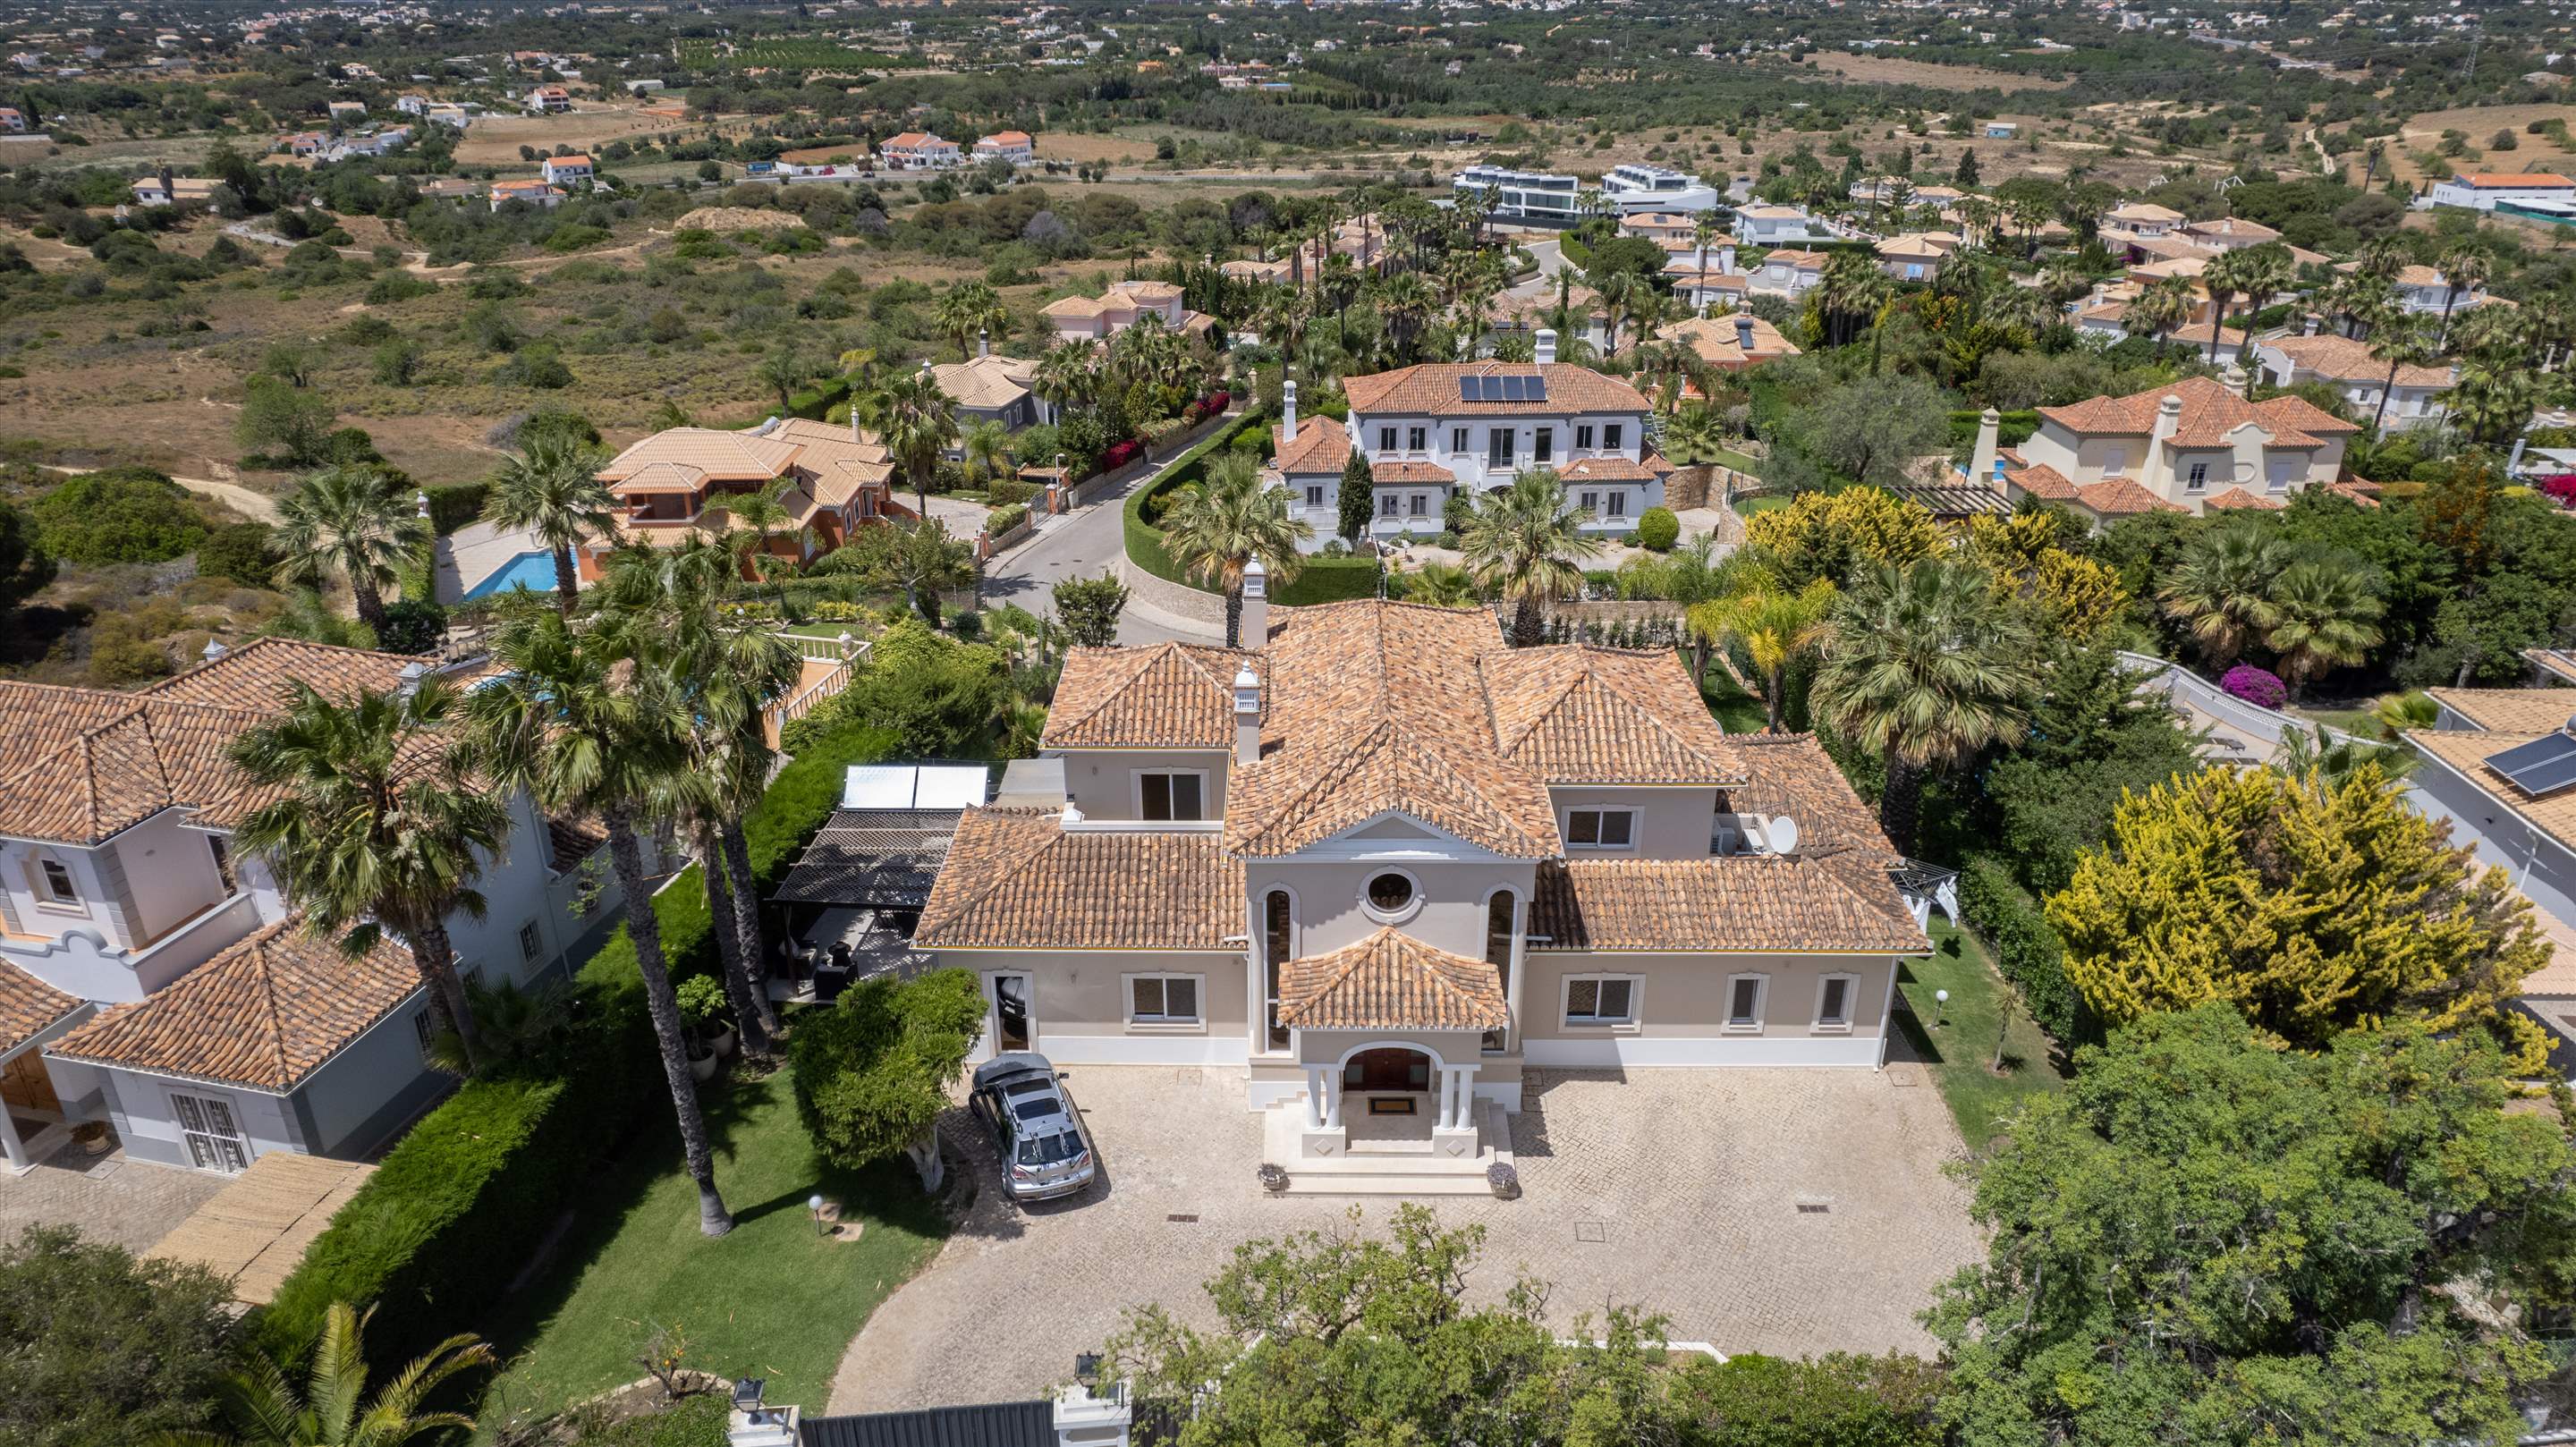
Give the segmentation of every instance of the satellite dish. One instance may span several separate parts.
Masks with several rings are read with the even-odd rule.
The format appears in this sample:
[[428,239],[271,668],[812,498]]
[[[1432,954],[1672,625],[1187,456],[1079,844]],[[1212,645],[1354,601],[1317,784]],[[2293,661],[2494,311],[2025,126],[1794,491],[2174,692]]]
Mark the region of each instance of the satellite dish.
[[1785,856],[1794,854],[1798,843],[1799,833],[1795,819],[1785,815],[1772,817],[1765,834],[1773,853]]

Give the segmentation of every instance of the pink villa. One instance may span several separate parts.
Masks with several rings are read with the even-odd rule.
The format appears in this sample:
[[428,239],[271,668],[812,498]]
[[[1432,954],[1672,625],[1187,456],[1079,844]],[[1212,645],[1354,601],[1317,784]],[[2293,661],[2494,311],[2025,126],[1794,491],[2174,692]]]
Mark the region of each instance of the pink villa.
[[1191,334],[1212,334],[1218,325],[1214,318],[1182,307],[1182,287],[1162,281],[1125,281],[1112,286],[1098,297],[1067,297],[1048,304],[1041,311],[1055,329],[1058,341],[1104,340],[1134,324],[1148,313],[1159,315],[1167,328]]

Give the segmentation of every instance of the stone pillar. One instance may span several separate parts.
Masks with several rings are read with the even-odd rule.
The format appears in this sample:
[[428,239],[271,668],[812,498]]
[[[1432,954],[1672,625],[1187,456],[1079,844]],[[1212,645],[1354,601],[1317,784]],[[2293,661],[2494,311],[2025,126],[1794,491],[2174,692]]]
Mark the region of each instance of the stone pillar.
[[5,1110],[0,1110],[0,1155],[5,1155],[8,1167],[14,1171],[26,1171],[33,1163],[17,1130],[15,1122]]
[[1450,1129],[1454,1122],[1454,1095],[1456,1083],[1456,1073],[1454,1069],[1444,1068],[1439,1072],[1435,1129]]
[[1327,1123],[1326,1110],[1325,1084],[1326,1072],[1320,1067],[1308,1066],[1306,1072],[1308,1085],[1306,1104],[1307,1124],[1311,1129],[1324,1129]]
[[1343,1111],[1345,1087],[1342,1072],[1337,1068],[1324,1071],[1327,1107],[1324,1124],[1327,1129],[1340,1130],[1343,1126]]

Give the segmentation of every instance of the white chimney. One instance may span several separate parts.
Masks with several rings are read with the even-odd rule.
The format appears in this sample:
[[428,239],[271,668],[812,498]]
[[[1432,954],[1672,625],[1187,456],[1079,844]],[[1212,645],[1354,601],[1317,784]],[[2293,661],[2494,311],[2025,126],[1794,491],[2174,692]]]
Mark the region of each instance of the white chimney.
[[416,492],[416,515],[422,519],[429,519],[431,515],[429,500],[425,491]]
[[1257,764],[1260,756],[1261,704],[1259,680],[1247,663],[1239,669],[1233,684],[1236,727],[1235,762],[1239,765]]
[[399,672],[396,692],[398,696],[407,698],[416,694],[429,671],[425,664],[415,661],[405,665]]
[[2321,315],[2313,313],[2304,316],[2302,322],[2302,335],[2309,336],[2315,335],[2319,332],[2321,324]]
[[1240,618],[1240,646],[1257,650],[1267,645],[1267,581],[1266,570],[1258,558],[1248,561],[1242,580],[1243,597]]
[[227,656],[229,650],[219,640],[210,636],[201,654],[202,659],[209,664]]
[[1736,271],[1736,247],[1730,243],[1720,247],[1718,252],[1719,270],[1722,274],[1733,275]]
[[2232,361],[2222,370],[2221,381],[2228,391],[2240,398],[2246,398],[2249,394],[2251,379],[2246,370],[2237,362]]
[[2183,404],[2179,395],[2167,394],[2162,399],[2135,480],[2149,491],[2160,495],[2167,478],[2164,451],[2165,441],[2177,433],[2181,423]]
[[1057,1447],[1131,1447],[1133,1412],[1123,1383],[1112,1383],[1103,1394],[1095,1395],[1088,1383],[1079,1381],[1061,1389],[1052,1402],[1051,1416]]
[[1556,350],[1557,338],[1555,331],[1547,328],[1541,328],[1536,332],[1534,357],[1537,364],[1542,365],[1553,364],[1556,360]]
[[1971,461],[1968,470],[1968,482],[1975,486],[1991,486],[1999,474],[1999,442],[2000,412],[1992,406],[1981,412]]
[[978,355],[979,359],[990,358],[990,344],[989,329],[979,331],[979,338]]
[[1297,384],[1292,378],[1283,382],[1283,395],[1281,429],[1281,441],[1283,445],[1294,441],[1298,426],[1297,407],[1298,393]]

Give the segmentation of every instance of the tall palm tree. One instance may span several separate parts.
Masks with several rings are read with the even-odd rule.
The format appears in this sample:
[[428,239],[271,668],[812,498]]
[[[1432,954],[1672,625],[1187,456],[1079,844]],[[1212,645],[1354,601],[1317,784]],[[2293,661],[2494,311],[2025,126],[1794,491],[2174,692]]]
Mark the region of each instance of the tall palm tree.
[[2250,644],[2263,638],[2280,620],[2269,593],[2272,581],[2290,564],[2288,545],[2271,532],[2258,526],[2223,526],[2201,534],[2185,547],[2172,578],[2159,595],[2165,613],[2186,625],[2212,666],[2225,666],[2238,658]]
[[505,620],[491,647],[500,672],[466,700],[475,763],[503,788],[525,789],[547,810],[598,815],[606,827],[627,925],[672,1099],[689,1171],[698,1186],[701,1232],[716,1237],[730,1231],[733,1221],[716,1186],[711,1145],[686,1053],[681,1020],[637,834],[667,797],[671,777],[690,766],[695,705],[689,681],[676,676],[639,628],[596,628],[576,633],[557,613],[539,612]]
[[872,398],[868,414],[889,454],[915,484],[919,515],[927,520],[927,484],[948,446],[960,433],[951,402],[927,368],[889,380]]
[[1313,535],[1312,526],[1290,513],[1286,489],[1262,486],[1255,461],[1239,452],[1228,452],[1210,464],[1206,483],[1173,506],[1164,519],[1167,549],[1174,563],[1190,575],[1219,586],[1226,596],[1226,643],[1231,648],[1240,642],[1243,575],[1256,558],[1272,581],[1283,582],[1293,576],[1303,560],[1297,544]]
[[1652,294],[1651,283],[1635,272],[1612,271],[1596,279],[1594,287],[1605,316],[1604,354],[1616,354],[1622,321],[1633,318]]
[[2284,243],[2271,241],[2230,253],[2237,261],[2237,281],[2248,300],[2249,309],[2260,310],[2274,297],[2291,290],[2297,279],[2298,262]]
[[1509,637],[1513,647],[1532,647],[1544,641],[1543,603],[1580,593],[1584,562],[1603,551],[1603,541],[1579,530],[1592,517],[1588,510],[1570,506],[1560,477],[1552,468],[1535,468],[1519,472],[1509,486],[1480,496],[1460,538],[1463,560],[1483,590],[1509,600],[1514,605]]
[[936,306],[937,321],[941,330],[959,349],[961,361],[976,356],[974,344],[979,335],[1008,329],[1009,313],[992,286],[978,279],[958,283],[941,296]]
[[1689,610],[1685,617],[1693,634],[1718,647],[1740,646],[1761,683],[1769,732],[1782,731],[1786,699],[1784,685],[1791,663],[1832,638],[1831,619],[1837,592],[1831,580],[1819,578],[1799,593],[1762,587],[1725,599],[1701,603]]
[[2162,277],[2146,284],[2125,308],[2122,321],[2124,330],[2134,333],[2142,332],[2152,338],[2159,356],[2163,355],[2169,334],[2188,323],[2197,300],[2197,294],[2188,280],[2180,277]]
[[1834,346],[1848,344],[1856,334],[1862,319],[1876,315],[1888,295],[1889,281],[1866,253],[1844,250],[1826,260],[1817,290],[1817,301],[1827,320],[1827,330]]
[[2439,355],[2437,337],[2422,315],[2394,307],[2373,326],[2368,346],[2374,359],[2387,362],[2388,370],[2373,417],[2373,433],[2381,430],[2397,376],[2403,367],[2427,365]]
[[1098,349],[1094,343],[1086,340],[1061,343],[1051,348],[1039,358],[1033,381],[1036,394],[1060,410],[1089,399],[1097,385]]
[[2527,369],[2527,359],[2483,351],[2464,362],[2448,405],[2453,420],[2471,441],[2490,447],[2502,447],[2533,418],[2541,393],[2540,379]]
[[1409,360],[1414,356],[1415,342],[1437,307],[1430,289],[1418,274],[1408,272],[1386,279],[1378,289],[1378,305],[1389,325],[1398,359]]
[[372,1305],[362,1315],[342,1300],[329,1305],[304,1390],[299,1394],[286,1365],[264,1354],[252,1354],[247,1366],[228,1383],[226,1412],[242,1434],[234,1438],[211,1432],[168,1433],[152,1440],[160,1447],[401,1447],[425,1436],[470,1431],[476,1424],[468,1413],[419,1410],[449,1379],[470,1370],[494,1367],[498,1360],[490,1347],[468,1333],[451,1336],[406,1366],[370,1398],[363,1332],[374,1313]]
[[440,1025],[460,1036],[469,1066],[476,1061],[477,1041],[445,921],[456,911],[481,919],[485,902],[474,886],[487,861],[498,863],[511,836],[510,814],[498,798],[474,785],[463,762],[442,737],[459,716],[458,696],[434,674],[408,694],[359,691],[344,702],[326,697],[299,680],[288,684],[285,714],[238,736],[231,760],[249,783],[273,797],[240,821],[240,844],[265,859],[314,932],[332,937],[353,959],[376,948],[388,928],[406,943]]
[[1886,773],[1880,818],[1898,849],[1910,849],[1916,841],[1921,787],[1927,770],[1963,759],[1989,745],[2018,742],[2039,680],[2030,662],[2035,646],[2013,611],[1998,602],[1988,570],[1964,559],[1936,555],[1904,566],[1883,565],[1863,573],[1831,614],[1835,645],[1816,677],[1813,694],[1818,710],[1845,739],[1883,755]]
[[984,418],[964,426],[960,443],[965,474],[970,485],[981,485],[989,478],[998,476],[1008,467],[1010,454],[1010,434],[1008,428],[996,419]]
[[2453,310],[2462,296],[2474,294],[2492,275],[2493,264],[2487,253],[2472,244],[2463,242],[2446,251],[2438,261],[2445,285],[2444,305],[2440,317],[2437,344],[2446,343]]
[[2251,272],[2255,264],[2248,259],[2250,249],[2226,251],[2210,259],[2201,274],[2200,281],[2210,295],[2214,320],[2207,355],[2209,365],[2216,366],[2229,303],[2238,295],[2248,295],[2252,304],[2259,308],[2262,298],[2250,290]]
[[2311,559],[2294,563],[2274,579],[2268,597],[2276,616],[2265,637],[2266,645],[2281,656],[2281,672],[2294,698],[2316,674],[2328,668],[2361,663],[2383,638],[2377,622],[2384,611],[2376,577],[2367,569],[2339,559]]
[[553,554],[557,606],[568,615],[575,607],[579,579],[574,550],[590,539],[615,536],[614,496],[597,475],[605,460],[605,450],[556,433],[540,436],[495,468],[482,516],[499,528],[528,532]]
[[369,465],[335,465],[306,476],[280,504],[276,541],[283,558],[276,572],[281,585],[317,573],[337,572],[349,580],[360,621],[380,633],[387,622],[382,592],[394,583],[397,567],[432,538],[431,526],[387,474]]

